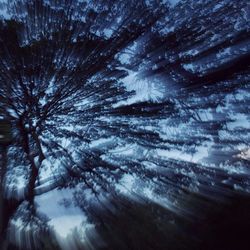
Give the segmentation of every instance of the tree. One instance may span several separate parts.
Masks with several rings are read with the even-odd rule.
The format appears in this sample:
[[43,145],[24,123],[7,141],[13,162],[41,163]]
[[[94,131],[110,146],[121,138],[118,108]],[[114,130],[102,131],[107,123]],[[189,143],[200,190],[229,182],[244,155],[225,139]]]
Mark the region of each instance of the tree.
[[[11,224],[21,219],[25,225],[35,228],[50,238],[53,233],[47,223],[48,218],[38,212],[35,198],[56,188],[73,188],[74,192],[74,202],[91,218],[103,219],[96,213],[96,206],[103,205],[107,213],[120,207],[120,197],[134,190],[132,197],[165,205],[169,203],[172,210],[182,210],[178,205],[186,192],[198,193],[210,199],[219,199],[230,195],[238,190],[249,191],[249,177],[246,173],[246,163],[249,159],[248,152],[243,158],[249,143],[249,129],[244,125],[237,126],[240,121],[249,122],[247,107],[249,103],[249,79],[248,28],[246,18],[247,2],[236,4],[231,1],[182,1],[173,7],[164,1],[76,1],[18,0],[9,2],[1,8],[7,8],[10,18],[2,20],[0,24],[0,113],[12,123],[13,142],[8,150],[8,167],[5,176],[4,219],[4,232],[1,237],[5,239]],[[42,242],[33,241],[31,248],[41,248]]]

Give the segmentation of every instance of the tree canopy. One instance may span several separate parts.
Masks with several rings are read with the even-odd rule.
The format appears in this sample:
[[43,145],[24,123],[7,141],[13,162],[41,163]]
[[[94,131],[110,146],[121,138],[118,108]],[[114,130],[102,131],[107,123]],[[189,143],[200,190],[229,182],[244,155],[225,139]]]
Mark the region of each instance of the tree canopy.
[[[247,1],[211,0],[196,1],[192,0],[171,1],[151,0],[110,1],[94,0],[90,1],[42,0],[8,0],[0,3],[0,117],[9,121],[12,128],[12,141],[8,147],[1,147],[2,155],[6,154],[6,158],[2,157],[1,176],[3,211],[2,242],[26,249],[43,249],[48,239],[52,242],[55,233],[49,223],[51,218],[39,208],[39,199],[53,190],[70,190],[72,196],[61,201],[61,206],[76,206],[83,212],[89,225],[96,225],[97,231],[89,228],[89,234],[77,232],[79,243],[91,248],[86,242],[99,233],[117,227],[112,220],[116,213],[121,214],[121,221],[128,221],[122,211],[131,211],[131,217],[140,212],[150,219],[144,207],[150,206],[153,211],[167,210],[179,216],[194,217],[198,209],[191,206],[189,193],[207,200],[222,202],[240,193],[248,194],[250,190],[249,167],[250,151],[249,114],[248,107],[250,102],[249,87],[249,8]],[[31,235],[24,242],[19,241],[17,234]],[[96,248],[102,248],[105,240],[100,240]],[[41,240],[32,230],[45,235]],[[112,242],[118,249],[123,243]],[[200,207],[206,207],[206,202],[201,202]],[[163,225],[159,224],[160,230],[166,230]],[[139,245],[131,246],[134,250]],[[2,167],[6,162],[6,169]]]

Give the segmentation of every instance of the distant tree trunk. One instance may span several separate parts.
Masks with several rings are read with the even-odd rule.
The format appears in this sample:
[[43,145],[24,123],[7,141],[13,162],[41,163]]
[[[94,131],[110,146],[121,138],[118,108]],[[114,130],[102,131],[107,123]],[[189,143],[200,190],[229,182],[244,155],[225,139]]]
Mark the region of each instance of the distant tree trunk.
[[2,250],[6,249],[6,229],[4,221],[6,220],[5,215],[4,210],[5,212],[4,205],[4,186],[5,178],[7,167],[7,146],[1,145],[0,146],[0,158],[1,156],[0,163],[0,250]]

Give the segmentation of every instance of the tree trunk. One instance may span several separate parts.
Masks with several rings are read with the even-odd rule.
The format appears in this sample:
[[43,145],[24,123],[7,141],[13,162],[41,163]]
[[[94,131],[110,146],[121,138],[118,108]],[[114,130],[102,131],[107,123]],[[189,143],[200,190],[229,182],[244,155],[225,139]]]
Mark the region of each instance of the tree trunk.
[[5,206],[4,201],[4,185],[6,172],[7,166],[7,147],[5,146],[0,146],[0,158],[1,156],[0,163],[0,250],[2,250],[6,249],[7,245],[6,238],[6,230],[7,228],[5,226],[4,220],[6,220],[4,210],[5,210],[4,207]]

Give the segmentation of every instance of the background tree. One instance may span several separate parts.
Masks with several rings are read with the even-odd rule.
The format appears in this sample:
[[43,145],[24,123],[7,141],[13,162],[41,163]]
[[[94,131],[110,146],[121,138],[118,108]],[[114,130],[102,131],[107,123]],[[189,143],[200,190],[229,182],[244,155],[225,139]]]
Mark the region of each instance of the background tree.
[[[249,102],[249,26],[247,21],[248,9],[247,1],[236,3],[229,1],[181,1],[171,7],[170,3],[163,1],[55,1],[39,0],[33,1],[17,0],[4,2],[0,7],[7,12],[0,24],[0,113],[12,123],[13,141],[8,151],[8,168],[5,177],[5,214],[3,239],[15,228],[20,219],[25,227],[30,227],[44,233],[45,238],[52,239],[54,234],[48,224],[48,218],[39,212],[36,203],[36,198],[56,188],[72,189],[74,202],[102,232],[107,227],[110,216],[135,200],[143,204],[154,203],[149,206],[161,206],[180,215],[188,216],[196,211],[192,206],[184,209],[182,204],[189,203],[185,193],[193,193],[209,200],[222,201],[240,192],[249,192],[248,164],[249,160],[249,116],[247,109]],[[34,242],[23,248],[41,249],[44,243],[36,241],[36,236],[30,235]],[[138,205],[132,215],[146,210]],[[98,215],[100,204],[104,210]],[[150,221],[151,215],[144,214]],[[110,222],[110,227],[118,227]],[[203,208],[207,202],[201,202]],[[11,241],[15,244],[15,236]]]

